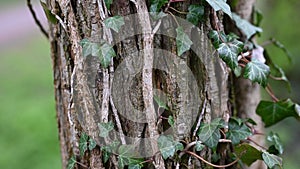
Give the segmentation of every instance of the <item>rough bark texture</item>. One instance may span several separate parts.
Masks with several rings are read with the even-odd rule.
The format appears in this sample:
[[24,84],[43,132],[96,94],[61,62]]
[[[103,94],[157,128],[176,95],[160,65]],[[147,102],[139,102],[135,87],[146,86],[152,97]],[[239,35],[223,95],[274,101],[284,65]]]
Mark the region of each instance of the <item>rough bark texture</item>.
[[[158,151],[156,138],[168,125],[164,120],[155,117],[157,105],[153,104],[153,94],[161,95],[155,91],[163,91],[167,99],[167,104],[171,111],[163,111],[162,116],[167,116],[171,113],[175,114],[175,124],[174,131],[180,139],[190,142],[194,139],[193,131],[186,133],[183,129],[190,117],[185,114],[184,110],[193,105],[186,104],[192,97],[194,89],[188,87],[192,81],[186,74],[176,75],[175,71],[171,73],[156,69],[155,66],[160,64],[167,65],[168,60],[162,60],[158,62],[153,59],[154,52],[148,50],[154,47],[166,50],[176,55],[176,32],[172,31],[166,33],[169,37],[165,35],[152,35],[154,25],[150,28],[149,16],[142,13],[148,11],[149,3],[142,0],[131,1],[127,0],[114,0],[110,10],[107,10],[103,0],[76,1],[72,0],[47,0],[49,9],[59,17],[62,23],[54,24],[49,23],[50,29],[51,56],[53,61],[54,80],[57,116],[63,168],[66,168],[68,161],[72,155],[76,157],[76,168],[117,168],[117,156],[112,155],[107,163],[104,163],[100,148],[102,142],[109,143],[113,140],[99,138],[98,123],[112,121],[117,131],[112,137],[120,139],[121,144],[134,144],[144,137],[150,137],[154,139],[147,145],[139,145],[137,147],[150,146],[154,153]],[[228,69],[222,60],[218,58],[215,51],[206,37],[208,31],[217,26],[223,28],[221,20],[217,17],[223,15],[212,10],[209,6],[205,6],[205,23],[199,25],[199,30],[189,28],[190,32],[199,31],[192,38],[197,40],[196,48],[192,50],[202,54],[202,59],[195,57],[193,52],[187,52],[181,56],[180,60],[174,60],[174,71],[181,66],[182,62],[186,63],[194,76],[198,87],[199,103],[197,103],[200,110],[193,114],[198,120],[198,125],[202,122],[208,122],[217,117],[222,117],[226,122],[231,114],[228,106],[229,102]],[[113,42],[112,36],[113,32],[107,28],[103,27],[103,20],[109,16],[118,15],[125,16],[139,11],[137,25],[148,34],[136,35],[122,39],[113,46],[118,56],[111,61],[109,68],[103,68],[95,57],[82,58],[82,49],[79,43],[84,37],[96,42],[103,37],[109,44]],[[235,83],[235,92],[238,96],[237,106],[239,112],[251,118],[259,97],[259,87],[239,78]],[[81,133],[86,133],[99,144],[95,149],[86,151],[83,157],[80,156],[79,147],[79,141]],[[143,110],[147,112],[146,116],[147,124],[135,122],[122,116],[132,115],[131,108],[128,104],[118,108],[120,102],[130,103],[138,110]],[[152,164],[146,164],[146,168],[174,168],[180,165],[170,160],[163,160],[160,155],[156,154]],[[238,1],[246,4],[235,7],[238,13],[245,18],[250,18],[253,1]],[[190,161],[180,168],[205,168],[207,165],[193,158],[188,158],[184,156],[183,161]],[[181,11],[187,11],[189,4],[201,3],[198,1],[174,3],[173,7]],[[132,60],[128,56],[141,50],[147,50],[143,56],[143,62]],[[211,158],[210,151],[204,150],[199,154],[210,162]],[[188,95],[180,95],[179,86],[186,86]],[[121,33],[130,35],[136,29],[134,26]],[[227,155],[225,151],[219,164],[225,164]],[[176,23],[162,22],[161,25],[176,25]],[[120,72],[117,66],[123,66],[128,68]],[[113,97],[112,90],[116,85],[118,90],[113,92],[118,97]],[[113,84],[114,77],[118,77],[119,81]],[[141,71],[137,75],[136,70],[141,66]],[[128,97],[121,94],[129,92]],[[127,137],[136,138],[128,141]],[[178,79],[183,83],[177,84]],[[135,80],[128,81],[129,77]]]

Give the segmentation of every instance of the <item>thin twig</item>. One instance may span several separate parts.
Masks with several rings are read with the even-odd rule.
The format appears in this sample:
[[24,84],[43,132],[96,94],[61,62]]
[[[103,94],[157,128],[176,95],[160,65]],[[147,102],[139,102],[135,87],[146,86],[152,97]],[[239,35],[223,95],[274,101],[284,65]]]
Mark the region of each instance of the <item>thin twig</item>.
[[273,101],[278,102],[279,100],[274,94],[270,86],[271,85],[267,85],[267,87],[265,89],[269,95],[270,95],[273,100]]
[[247,138],[247,140],[253,143],[257,146],[264,150],[266,150],[268,149],[264,147],[259,144],[250,138]]
[[233,165],[239,161],[239,158],[238,158],[232,162],[228,164],[224,165],[219,165],[213,164],[208,161],[207,161],[203,158],[195,153],[190,151],[186,151],[186,153],[192,155],[197,158],[204,162],[205,163],[213,167],[219,168],[223,168],[228,167]]
[[47,39],[49,39],[49,37],[48,33],[44,28],[37,17],[35,12],[32,6],[31,1],[32,0],[27,0],[27,5],[30,11],[35,22],[40,29],[42,33],[46,36]]
[[186,12],[180,11],[172,7],[168,7],[178,13],[183,14],[189,14]]

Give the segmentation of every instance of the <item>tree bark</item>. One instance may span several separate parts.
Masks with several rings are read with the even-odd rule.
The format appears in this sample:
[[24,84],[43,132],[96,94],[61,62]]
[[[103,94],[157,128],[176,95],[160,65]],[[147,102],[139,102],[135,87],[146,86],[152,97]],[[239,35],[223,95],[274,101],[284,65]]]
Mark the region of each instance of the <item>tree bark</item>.
[[[49,37],[51,45],[51,56],[53,63],[56,108],[63,168],[66,168],[69,159],[74,155],[77,161],[74,168],[118,168],[117,156],[111,155],[109,160],[105,164],[101,149],[102,143],[109,143],[113,140],[99,138],[99,132],[98,123],[113,122],[116,133],[111,137],[119,139],[122,145],[128,144],[137,145],[138,149],[151,148],[152,152],[145,152],[145,156],[149,153],[155,153],[154,158],[148,156],[144,159],[152,161],[145,168],[174,168],[179,165],[171,160],[163,160],[158,151],[157,139],[159,134],[163,133],[168,123],[159,117],[166,117],[173,114],[175,118],[175,123],[173,129],[165,132],[176,133],[177,138],[189,142],[195,138],[195,130],[186,130],[187,126],[193,125],[188,123],[193,120],[197,123],[208,122],[215,118],[220,117],[227,121],[232,114],[230,108],[229,72],[227,66],[218,56],[206,36],[209,30],[217,26],[223,30],[222,12],[216,12],[206,5],[205,10],[205,22],[198,25],[199,30],[188,26],[189,34],[196,32],[196,36],[192,36],[192,41],[196,43],[192,46],[194,52],[185,52],[178,60],[172,55],[177,55],[175,29],[159,34],[161,30],[156,30],[158,34],[153,33],[156,25],[177,27],[175,22],[158,22],[153,26],[150,21],[150,16],[145,12],[149,11],[149,2],[142,0],[114,0],[110,10],[107,9],[103,0],[72,1],[64,0],[46,0],[50,10],[62,20],[57,24],[49,23],[50,29]],[[259,87],[245,80],[238,79],[234,81],[237,109],[241,116],[253,117],[257,103],[259,96]],[[100,62],[96,57],[83,58],[80,42],[84,37],[96,43],[101,37],[114,46],[117,56],[113,58],[108,68],[101,66]],[[103,21],[110,16],[120,15],[124,16],[138,12],[136,23],[137,27],[128,27],[126,32],[120,33],[128,36],[116,43],[113,37],[116,33],[103,26]],[[98,146],[91,150],[87,150],[82,157],[79,150],[81,133],[85,133],[96,141]],[[245,18],[249,20],[254,0],[250,4],[238,5],[235,10]],[[169,109],[161,113],[159,108],[153,102],[154,95],[164,98]],[[152,51],[153,47],[168,51],[171,55],[172,64],[169,63],[168,56],[157,61],[155,51]],[[185,157],[189,168],[207,168],[206,164],[195,159]],[[181,11],[187,11],[188,5],[202,2],[185,1],[185,2],[174,3],[173,7]],[[199,154],[210,162],[211,152],[205,149]],[[175,70],[183,67],[191,71],[193,76],[189,76],[188,72],[179,73]],[[170,67],[169,72],[158,69],[161,65]],[[138,112],[146,112],[144,122],[138,122],[142,117]],[[226,152],[219,164],[226,164]],[[136,34],[129,36],[133,32],[137,32],[139,27],[144,34]],[[133,59],[133,55],[142,55],[142,59]],[[150,142],[140,140],[144,138],[150,138]],[[195,53],[201,53],[201,57],[196,57]],[[190,107],[196,107],[198,110],[190,110]],[[130,112],[134,106],[136,112]],[[125,17],[125,23],[130,21]],[[186,114],[187,109],[192,114]],[[190,84],[195,82],[196,87]],[[240,3],[248,1],[239,0]],[[247,91],[242,86],[247,86]],[[125,68],[120,71],[120,67]],[[194,97],[196,94],[199,98]]]

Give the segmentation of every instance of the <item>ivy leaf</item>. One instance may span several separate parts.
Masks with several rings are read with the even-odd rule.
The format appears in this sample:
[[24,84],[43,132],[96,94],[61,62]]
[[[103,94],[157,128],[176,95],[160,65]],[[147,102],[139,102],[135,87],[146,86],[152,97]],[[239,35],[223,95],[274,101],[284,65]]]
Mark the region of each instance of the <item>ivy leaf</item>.
[[170,110],[169,109],[165,102],[161,100],[158,96],[154,96],[154,99],[160,108],[162,108],[166,110]]
[[134,157],[138,155],[134,145],[122,145],[119,147],[119,151],[118,162],[120,168],[124,168],[124,166],[129,165],[132,167],[138,164],[139,164],[143,161],[142,159],[134,158]]
[[94,140],[91,138],[89,138],[89,147],[88,145],[89,150],[93,150],[96,146],[97,145],[95,140]]
[[225,13],[231,18],[232,18],[232,15],[230,7],[226,2],[226,0],[206,0],[210,5],[210,6],[214,8],[215,12],[216,11],[222,10]]
[[76,163],[76,157],[73,155],[68,161],[67,165],[67,169],[73,169]]
[[110,131],[113,130],[114,126],[115,125],[111,122],[106,122],[108,123],[98,123],[98,125],[100,132],[99,136],[101,137],[105,137],[103,138],[107,137]]
[[106,6],[109,11],[110,9],[110,7],[113,2],[113,0],[104,0]]
[[105,26],[112,29],[116,32],[120,32],[119,31],[122,25],[123,26],[125,24],[124,19],[122,16],[112,16],[114,17],[110,17],[104,20],[104,22]]
[[51,10],[48,9],[47,4],[41,1],[40,0],[41,5],[48,20],[49,21],[54,24],[57,24],[58,22],[58,21],[54,14],[52,14]]
[[275,155],[269,153],[265,151],[266,152],[263,152],[262,156],[263,160],[268,167],[271,168],[272,168],[277,165],[278,167],[279,165],[282,169],[282,159],[279,157]]
[[219,129],[224,126],[224,120],[219,118],[216,119],[215,119],[210,123],[205,123],[201,124],[198,134],[199,139],[206,145],[211,148],[212,148],[216,147],[221,137]]
[[240,144],[235,147],[235,151],[237,155],[242,161],[244,163],[248,166],[249,166],[257,160],[262,160],[262,152],[258,150],[252,146],[248,144],[244,143],[242,144]]
[[230,46],[226,43],[221,43],[218,48],[217,50],[219,54],[219,57],[233,70],[238,67],[238,57],[237,59],[238,52],[237,54],[235,50],[232,50],[231,46]]
[[87,56],[92,54],[94,50],[100,50],[96,48],[98,47],[99,48],[96,43],[93,43],[88,40],[89,39],[84,39],[82,40],[81,40],[80,44],[82,47],[82,49],[83,57],[87,57]]
[[269,66],[268,66],[261,62],[256,60],[253,60],[247,64],[244,71],[244,78],[248,78],[249,79],[253,82],[257,82],[264,87],[266,87],[267,83],[267,79],[270,72]]
[[252,135],[252,133],[250,129],[243,123],[238,123],[240,122],[234,119],[230,118],[229,123],[229,129],[227,133],[226,132],[226,137],[231,140],[233,144],[238,144],[241,140],[245,140],[248,137]]
[[177,36],[176,37],[177,53],[180,57],[184,52],[188,51],[193,43],[185,32],[184,32],[182,27],[180,25],[177,29],[176,27]]
[[169,0],[153,0],[151,1],[150,12],[153,13],[151,12],[155,13],[160,11],[163,5],[164,5],[169,2],[167,1]]
[[80,155],[83,156],[84,156],[84,154],[88,147],[87,146],[88,138],[89,138],[87,134],[86,133],[82,133],[80,138],[79,145]]
[[282,154],[283,152],[283,147],[280,139],[278,134],[277,133],[269,132],[271,133],[267,136],[267,140],[273,144],[275,145],[273,146],[277,149],[275,150],[278,150],[279,154]]
[[182,150],[183,148],[183,147],[182,143],[173,140],[175,139],[170,135],[166,136],[162,135],[158,138],[157,143],[158,141],[158,146],[162,155],[164,159],[166,159],[170,157],[174,156],[175,152],[178,150]]
[[254,22],[255,26],[259,26],[263,18],[263,15],[261,11],[257,9],[255,9],[254,12]]
[[238,15],[234,13],[232,13],[232,17],[235,22],[237,27],[246,35],[247,39],[251,38],[256,32],[262,32],[262,29],[253,25],[249,22],[248,21],[243,19]]
[[197,141],[195,146],[195,150],[198,151],[204,150],[202,149],[206,146],[204,145],[199,141]]
[[294,117],[298,119],[299,119],[300,115],[300,112],[298,111],[297,110],[297,104],[293,103],[291,100],[287,99],[288,100],[277,101],[279,102],[265,101],[261,101],[257,107],[256,112],[260,117],[261,115],[262,120],[265,124],[265,127],[267,127],[271,126],[284,119],[288,117]]
[[113,48],[109,44],[105,43],[101,46],[100,51],[101,51],[100,56],[100,62],[103,67],[106,68],[108,67],[111,61],[111,58],[116,56],[116,54]]
[[110,156],[112,151],[110,147],[108,146],[102,146],[101,149],[102,153],[103,161],[105,164],[107,162]]
[[186,17],[187,20],[195,25],[197,25],[202,18],[204,14],[204,7],[199,5],[190,5],[188,9],[189,12],[188,13]]
[[212,40],[213,44],[213,46],[217,49],[222,42],[221,41],[219,37],[219,35],[217,31],[215,30],[213,30],[208,33],[208,37]]
[[173,127],[175,122],[174,119],[174,118],[171,114],[168,118],[168,123],[169,123],[171,127]]

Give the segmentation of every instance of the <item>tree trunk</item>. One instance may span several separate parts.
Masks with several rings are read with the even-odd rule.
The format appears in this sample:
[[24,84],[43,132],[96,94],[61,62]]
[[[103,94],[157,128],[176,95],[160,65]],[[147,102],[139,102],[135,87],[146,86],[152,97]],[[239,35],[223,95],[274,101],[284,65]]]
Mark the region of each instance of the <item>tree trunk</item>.
[[[168,16],[161,21],[153,22],[148,14],[150,2],[142,0],[114,0],[109,11],[102,0],[72,1],[62,0],[46,0],[50,10],[62,20],[57,24],[49,23],[50,29],[51,56],[53,62],[56,108],[63,168],[67,167],[69,159],[74,156],[76,160],[75,168],[118,168],[118,158],[117,153],[110,155],[108,162],[104,161],[103,147],[110,144],[115,140],[119,141],[121,145],[134,145],[140,157],[149,162],[144,164],[145,168],[174,168],[180,165],[174,160],[164,160],[158,151],[157,137],[162,134],[173,134],[177,139],[189,142],[194,141],[196,129],[192,128],[194,124],[198,124],[220,117],[227,122],[232,113],[232,107],[248,117],[253,117],[257,102],[252,103],[254,99],[258,102],[259,94],[259,88],[248,81],[237,79],[231,82],[235,84],[234,95],[238,97],[236,104],[229,102],[230,97],[230,73],[225,63],[218,57],[207,36],[208,30],[226,27],[222,22],[223,14],[215,11],[205,4],[205,22],[198,25],[198,29],[182,20]],[[103,39],[114,47],[116,55],[110,62],[108,67],[103,66],[98,57],[83,57],[82,47],[80,43],[83,38],[93,42],[98,42]],[[177,24],[182,25],[187,34],[192,35],[193,44],[192,51],[188,51],[177,57],[176,39],[176,30]],[[118,33],[104,26],[103,21],[110,16],[127,16],[131,14],[136,14],[131,17],[124,17],[125,23],[125,28]],[[80,137],[85,133],[97,143],[97,147],[80,154]],[[246,4],[247,0],[239,0],[240,5],[236,6],[235,11],[249,20],[252,10],[253,2]],[[210,166],[193,158],[185,158],[181,168],[205,168]],[[115,125],[113,131],[107,138],[99,137],[99,123],[102,124],[111,122]],[[198,4],[203,2],[191,1],[171,3],[172,7],[180,11],[187,11],[189,4]],[[199,154],[208,161],[211,161],[211,151],[205,149]],[[153,100],[158,96],[169,108],[162,109]],[[174,127],[170,127],[166,119],[171,115],[174,117]],[[226,164],[227,153],[220,153],[222,156],[219,165]],[[249,86],[246,91],[239,86]],[[126,23],[133,24],[126,28]]]

